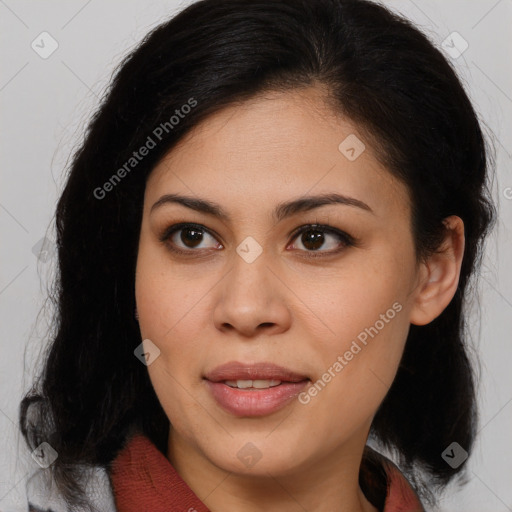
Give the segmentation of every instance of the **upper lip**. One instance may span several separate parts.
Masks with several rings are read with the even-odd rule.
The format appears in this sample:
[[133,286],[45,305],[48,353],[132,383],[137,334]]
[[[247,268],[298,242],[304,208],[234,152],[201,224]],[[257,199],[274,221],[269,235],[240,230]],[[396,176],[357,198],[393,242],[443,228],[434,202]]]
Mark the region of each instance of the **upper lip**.
[[286,368],[267,362],[261,362],[249,364],[233,361],[221,365],[217,367],[205,374],[204,378],[212,382],[220,382],[230,380],[278,380],[286,382],[298,382],[309,379],[307,376],[294,372]]

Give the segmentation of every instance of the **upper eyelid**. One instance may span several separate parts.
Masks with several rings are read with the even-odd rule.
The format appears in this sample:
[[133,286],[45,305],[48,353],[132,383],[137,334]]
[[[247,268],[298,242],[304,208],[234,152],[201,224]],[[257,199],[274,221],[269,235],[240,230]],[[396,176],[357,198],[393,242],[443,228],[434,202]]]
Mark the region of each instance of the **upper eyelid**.
[[159,237],[161,241],[163,241],[175,234],[175,233],[187,228],[192,227],[199,229],[207,233],[217,239],[219,236],[216,232],[200,224],[195,223],[191,222],[179,222],[181,223],[176,223],[164,229],[162,233]]

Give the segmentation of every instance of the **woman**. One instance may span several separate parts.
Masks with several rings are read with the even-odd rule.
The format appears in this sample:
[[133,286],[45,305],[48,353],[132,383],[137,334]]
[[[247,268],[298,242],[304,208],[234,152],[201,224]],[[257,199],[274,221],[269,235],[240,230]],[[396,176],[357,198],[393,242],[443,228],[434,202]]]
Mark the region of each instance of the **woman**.
[[[376,4],[361,0],[202,0],[154,30],[122,64],[76,155],[57,209],[59,265],[57,330],[39,384],[24,400],[20,410],[23,433],[55,485],[33,508],[51,508],[55,490],[70,509],[223,511],[290,510],[371,512],[418,511],[435,504],[436,493],[463,470],[476,433],[475,382],[464,342],[465,292],[478,265],[485,237],[495,216],[487,187],[487,152],[476,114],[455,73],[440,52],[410,23]],[[89,468],[104,468],[106,504],[92,503]]]

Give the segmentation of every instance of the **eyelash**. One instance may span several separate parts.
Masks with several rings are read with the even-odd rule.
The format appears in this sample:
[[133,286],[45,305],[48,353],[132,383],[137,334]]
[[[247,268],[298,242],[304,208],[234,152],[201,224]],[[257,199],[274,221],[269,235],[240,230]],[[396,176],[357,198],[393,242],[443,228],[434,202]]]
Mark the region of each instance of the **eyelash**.
[[[331,256],[340,252],[348,247],[357,246],[356,240],[353,237],[338,229],[326,224],[307,224],[297,229],[290,235],[292,240],[294,240],[303,233],[309,231],[315,231],[336,236],[340,239],[342,246],[334,250],[328,251],[301,251],[307,254],[306,258],[314,258]],[[193,249],[184,250],[172,245],[169,240],[175,233],[188,228],[192,228],[206,233],[215,238],[215,234],[200,224],[190,223],[178,223],[166,228],[159,238],[160,242],[164,243],[171,252],[181,255],[190,256],[192,253],[201,251]]]

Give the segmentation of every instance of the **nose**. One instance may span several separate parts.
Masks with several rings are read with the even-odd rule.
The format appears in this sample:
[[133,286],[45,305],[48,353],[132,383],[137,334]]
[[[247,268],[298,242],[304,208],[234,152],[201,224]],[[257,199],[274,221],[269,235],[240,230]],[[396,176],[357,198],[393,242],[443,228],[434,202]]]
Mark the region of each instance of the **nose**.
[[291,317],[289,306],[289,300],[291,293],[272,266],[264,251],[256,260],[249,263],[237,254],[234,255],[232,268],[221,282],[217,288],[218,295],[214,311],[214,323],[217,329],[226,333],[232,331],[243,337],[253,337],[263,333],[269,335],[284,332],[290,327]]

